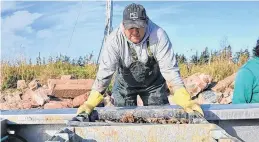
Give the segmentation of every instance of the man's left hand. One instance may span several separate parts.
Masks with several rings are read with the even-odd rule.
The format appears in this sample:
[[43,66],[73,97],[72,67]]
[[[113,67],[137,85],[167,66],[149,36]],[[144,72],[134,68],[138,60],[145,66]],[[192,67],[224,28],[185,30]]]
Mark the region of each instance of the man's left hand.
[[191,97],[187,90],[183,87],[184,88],[177,89],[172,97],[169,97],[170,100],[169,101],[173,102],[178,105],[182,107],[187,113],[193,113],[195,111],[199,112],[203,117],[204,115],[203,110],[201,108],[199,104],[198,104],[193,100],[191,100]]

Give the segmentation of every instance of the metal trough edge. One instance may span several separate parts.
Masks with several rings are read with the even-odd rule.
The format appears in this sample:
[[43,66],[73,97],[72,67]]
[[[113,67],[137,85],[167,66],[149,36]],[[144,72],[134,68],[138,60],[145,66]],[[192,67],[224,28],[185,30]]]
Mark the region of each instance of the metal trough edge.
[[[1,118],[8,119],[7,124],[66,124],[67,120],[71,120],[76,114],[76,108],[68,108],[64,109],[41,109],[19,110],[0,110]],[[210,120],[231,120],[252,119],[259,119],[259,104],[231,104],[227,105],[209,104],[201,105],[205,115],[205,119],[209,121]],[[101,112],[118,111],[135,111],[158,110],[179,111],[183,110],[179,106],[173,105],[166,106],[153,106],[131,107],[104,107],[96,108],[97,112]]]

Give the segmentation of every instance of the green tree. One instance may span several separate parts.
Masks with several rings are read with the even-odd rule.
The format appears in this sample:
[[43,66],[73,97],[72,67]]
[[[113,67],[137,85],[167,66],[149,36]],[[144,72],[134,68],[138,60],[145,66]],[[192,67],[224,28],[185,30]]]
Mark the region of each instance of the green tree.
[[84,66],[84,58],[81,56],[80,56],[77,62],[77,65],[82,66]]
[[196,54],[191,56],[191,61],[190,62],[194,64],[198,64],[199,60],[198,52],[196,50]]
[[208,48],[207,46],[201,54],[201,55],[199,59],[199,63],[201,64],[208,63],[210,57],[209,53]]
[[39,54],[37,58],[36,59],[36,63],[37,65],[41,65],[42,64],[41,60],[40,51]]

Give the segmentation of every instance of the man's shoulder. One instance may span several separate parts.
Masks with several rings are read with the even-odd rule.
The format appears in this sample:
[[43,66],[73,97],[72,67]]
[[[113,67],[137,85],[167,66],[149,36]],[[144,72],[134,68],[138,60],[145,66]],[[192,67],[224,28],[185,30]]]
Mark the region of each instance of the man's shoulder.
[[166,37],[167,35],[167,34],[163,28],[151,21],[149,21],[150,23],[149,22],[150,26],[149,24],[150,28],[150,36],[151,38],[159,40],[161,37]]
[[115,42],[116,43],[118,39],[121,39],[122,37],[123,36],[121,31],[119,27],[118,27],[114,29],[107,37],[106,41],[113,42],[114,43]]

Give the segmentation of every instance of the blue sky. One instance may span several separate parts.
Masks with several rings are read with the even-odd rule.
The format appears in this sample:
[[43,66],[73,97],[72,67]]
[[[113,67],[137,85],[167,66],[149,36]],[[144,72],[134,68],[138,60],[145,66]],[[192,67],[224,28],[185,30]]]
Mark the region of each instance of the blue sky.
[[[23,57],[35,59],[40,51],[42,57],[56,56],[62,54],[75,58],[89,54],[93,52],[95,59],[96,59],[101,46],[104,31],[105,17],[105,1],[90,1],[81,3],[81,1],[64,2],[60,1],[53,2],[43,1],[34,2],[32,1],[22,2],[6,1],[1,3],[1,51],[2,59],[7,60],[13,60],[19,57]],[[184,54],[188,57],[196,52],[196,50],[200,51],[207,47],[211,50],[217,49],[221,49],[221,44],[224,39],[231,45],[234,51],[247,48],[251,51],[259,37],[259,2],[227,2],[223,1],[219,2],[183,2],[169,1],[165,2],[151,1],[134,1],[143,5],[146,9],[147,13],[151,20],[163,28],[167,33],[173,45],[175,52]],[[122,13],[125,6],[131,3],[131,1],[121,2],[115,0],[113,10],[113,28],[116,28],[122,20]],[[70,47],[69,45],[72,32],[81,6],[82,7],[71,42]]]

